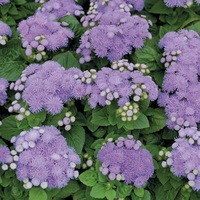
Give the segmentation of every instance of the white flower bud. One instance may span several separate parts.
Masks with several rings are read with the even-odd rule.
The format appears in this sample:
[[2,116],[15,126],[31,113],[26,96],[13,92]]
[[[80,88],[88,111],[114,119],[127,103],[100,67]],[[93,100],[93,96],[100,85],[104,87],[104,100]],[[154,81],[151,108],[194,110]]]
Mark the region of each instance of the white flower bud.
[[15,168],[16,170],[16,166],[17,167],[15,163],[11,163],[10,166],[10,168],[14,170]]
[[93,163],[93,161],[91,160],[87,160],[86,164],[87,164],[88,167],[91,167]]
[[46,182],[42,182],[40,185],[41,188],[46,189],[48,187],[48,183]]
[[70,167],[75,168],[76,166],[76,164],[72,162],[70,163]]
[[166,161],[163,161],[162,164],[161,164],[164,169],[167,165]]
[[191,181],[188,181],[189,186],[194,187],[195,186],[195,182],[190,180]]
[[1,168],[3,168],[1,169],[5,171],[8,170],[8,165],[7,164],[3,164]]
[[58,123],[59,126],[63,126],[63,124],[64,124],[62,120],[59,120]]

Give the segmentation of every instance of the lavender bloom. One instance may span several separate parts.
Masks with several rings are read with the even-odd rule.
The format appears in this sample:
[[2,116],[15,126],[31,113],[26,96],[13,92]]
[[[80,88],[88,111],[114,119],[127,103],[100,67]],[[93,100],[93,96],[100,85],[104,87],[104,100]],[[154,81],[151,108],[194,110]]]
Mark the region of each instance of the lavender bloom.
[[22,39],[22,44],[25,49],[26,47],[26,55],[29,56],[33,55],[35,52],[36,60],[41,61],[42,57],[46,55],[45,50],[52,51],[54,51],[62,47],[66,47],[68,43],[68,40],[74,37],[74,33],[68,28],[63,28],[59,22],[52,21],[56,18],[55,17],[54,15],[47,15],[40,12],[37,12],[36,14],[32,16],[25,20],[21,21],[19,25],[18,30],[20,32]]
[[173,150],[167,154],[168,158],[165,163],[169,166],[174,174],[173,175],[186,177],[188,179],[188,183],[192,188],[194,190],[200,190],[200,186],[199,182],[200,176],[199,178],[200,165],[199,156],[200,150],[199,148],[200,140],[198,139],[200,135],[196,128],[192,126],[192,128],[181,129],[179,132],[179,135],[181,138],[176,139],[174,144],[172,146]]
[[135,140],[130,136],[127,138],[120,138],[115,142],[109,142],[103,146],[103,147],[98,153],[97,158],[102,164],[100,170],[104,175],[108,175],[109,179],[113,180],[117,179],[118,181],[123,180],[128,184],[133,184],[137,187],[141,187],[147,182],[149,178],[153,175],[154,169],[152,158],[150,152],[146,150],[141,148],[141,142]]
[[145,76],[140,72],[136,70],[137,71],[129,72],[127,71],[121,72],[117,70],[113,70],[109,68],[104,67],[98,72],[96,73],[97,77],[94,81],[93,89],[88,100],[89,103],[92,108],[95,108],[98,104],[102,106],[109,105],[110,105],[112,101],[117,100],[120,107],[124,106],[125,104],[126,103],[130,101],[130,98],[134,100],[135,102],[139,102],[140,100],[148,98],[153,101],[157,98],[158,93],[158,89],[156,85],[149,76]]
[[184,8],[190,7],[195,1],[198,5],[200,2],[199,0],[164,0],[164,1],[168,7],[186,7]]
[[83,16],[81,19],[82,25],[85,27],[94,27],[99,21],[102,15],[106,14],[107,13],[111,13],[114,11],[119,12],[117,13],[123,12],[128,13],[130,16],[131,12],[131,11],[138,10],[136,11],[140,11],[143,9],[144,5],[144,0],[93,0],[90,1],[90,6],[86,16]]
[[75,170],[76,165],[80,163],[80,159],[74,149],[68,146],[65,139],[61,134],[55,127],[51,126],[43,126],[41,127],[36,127],[28,131],[24,131],[20,133],[20,135],[11,139],[15,149],[11,151],[12,157],[11,155],[12,160],[8,162],[7,158],[10,152],[8,148],[4,147],[0,148],[0,152],[2,153],[0,157],[0,161],[3,162],[9,163],[13,161],[10,165],[11,169],[16,169],[16,175],[19,180],[24,182],[24,188],[29,189],[33,186],[39,186],[45,189],[46,187],[53,188],[61,188],[67,185],[70,179],[77,178],[79,172]]
[[11,155],[9,154],[11,153],[8,147],[2,146],[0,146],[0,163],[4,163],[2,164],[7,163],[11,163],[13,160]]
[[84,14],[83,9],[80,5],[76,4],[74,0],[69,0],[67,1],[63,0],[57,1],[59,0],[51,0],[45,3],[44,3],[40,9],[40,11],[46,15],[50,14],[49,13],[55,16],[55,18],[60,18],[65,16],[71,14],[78,16],[82,14]]
[[12,32],[9,26],[5,23],[1,21],[0,22],[0,45],[5,45],[8,39],[8,35],[10,38],[12,34]]
[[0,0],[0,5],[2,5],[10,2],[10,0]]
[[168,117],[168,121],[167,124],[169,128],[178,130],[182,127],[197,126],[197,124],[200,120],[199,109],[199,97],[200,85],[198,79],[200,67],[198,63],[200,62],[199,52],[200,38],[198,34],[194,31],[181,30],[180,32],[170,32],[165,35],[160,41],[159,46],[164,49],[163,57],[160,61],[165,64],[166,70],[166,74],[163,81],[163,92],[160,93],[158,101],[159,105],[165,107],[165,110]]
[[30,108],[31,112],[38,112],[44,109],[48,111],[48,112],[52,114],[56,114],[60,113],[63,107],[63,104],[68,102],[72,99],[81,99],[85,97],[89,93],[88,86],[89,84],[85,83],[81,80],[84,74],[81,70],[75,68],[71,68],[67,70],[63,68],[57,63],[53,61],[48,61],[40,65],[32,64],[25,70],[21,76],[21,78],[11,85],[11,89],[14,89],[17,93],[15,97],[16,101],[12,103],[13,107],[11,110],[16,110],[16,105],[21,98],[28,103]]
[[140,11],[144,8],[144,0],[111,0],[107,1],[103,0],[98,0],[98,6],[97,11],[102,13],[111,12],[116,10],[125,12],[129,12],[128,13],[135,10]]
[[91,54],[94,53],[99,57],[107,57],[111,61],[115,61],[121,59],[125,54],[130,54],[133,48],[141,48],[144,44],[144,40],[147,38],[151,38],[151,34],[148,30],[149,24],[147,20],[135,15],[136,16],[130,16],[128,13],[116,11],[108,12],[101,16],[99,21],[99,25],[95,27],[90,30],[85,32],[81,39],[81,44],[77,50],[77,53],[79,53],[83,56],[80,59],[80,63],[87,62],[91,60]]
[[9,84],[7,80],[3,78],[0,78],[0,105],[4,105],[6,101],[7,97],[6,91]]

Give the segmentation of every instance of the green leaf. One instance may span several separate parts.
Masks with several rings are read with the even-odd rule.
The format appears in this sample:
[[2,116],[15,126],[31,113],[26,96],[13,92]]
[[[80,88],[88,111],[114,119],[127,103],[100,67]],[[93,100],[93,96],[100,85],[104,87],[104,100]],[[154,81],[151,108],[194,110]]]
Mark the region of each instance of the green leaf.
[[157,156],[160,149],[158,145],[154,145],[150,144],[151,145],[146,145],[145,148],[150,151],[150,152],[153,156]]
[[13,6],[10,8],[8,13],[12,15],[18,15],[19,13],[15,5],[11,5]]
[[[68,197],[77,192],[80,188],[77,182],[78,181],[75,181],[71,180],[68,185],[64,187],[61,189],[59,189],[59,191],[56,195],[55,197],[59,198],[63,198],[61,199]],[[39,200],[41,199],[36,199]]]
[[169,181],[170,177],[169,169],[165,168],[160,168],[162,169],[158,169],[156,172],[157,176],[159,180],[163,185],[168,181]]
[[134,191],[134,193],[137,195],[135,196],[142,197],[144,196],[144,188],[135,188]]
[[84,171],[81,175],[80,173],[79,179],[81,182],[87,186],[91,187],[95,185],[97,182],[97,175],[96,171],[91,170],[88,170]]
[[32,188],[29,192],[29,200],[47,200],[47,195],[45,191],[41,188],[40,187],[38,188]]
[[1,11],[2,15],[5,15],[9,10],[11,6],[11,4],[6,4],[3,6],[1,6]]
[[44,123],[46,116],[46,112],[44,111],[37,113],[33,115],[34,114],[29,115],[27,118],[28,123],[30,127],[39,126],[43,125],[42,124],[43,121]]
[[85,131],[82,127],[78,126],[73,126],[71,130],[68,132],[67,132],[65,136],[66,136],[68,145],[74,147],[74,148],[78,154],[81,154],[83,146],[84,146],[85,140]]
[[158,0],[160,1],[157,1],[157,4],[156,2],[152,8],[151,8],[149,12],[155,14],[170,14],[174,11],[172,9],[168,8],[162,0]]
[[160,62],[160,60],[162,56],[158,47],[159,38],[157,37],[156,37],[151,40],[147,40],[144,47],[135,51],[135,53],[131,55],[131,60],[135,62],[136,63],[143,63],[147,65],[149,70],[152,71],[159,69],[160,66],[162,66]]
[[95,63],[98,67],[100,69],[103,67],[107,66],[109,63],[109,62],[105,57],[103,58],[99,58],[95,59]]
[[187,27],[186,29],[190,30],[194,30],[195,31],[199,34],[200,34],[200,22],[197,22],[192,25]]
[[117,195],[121,198],[123,198],[129,196],[133,188],[133,186],[125,184],[126,183],[122,183],[120,187],[117,187]]
[[3,119],[2,121],[2,125],[0,127],[0,136],[6,140],[9,140],[14,136],[18,135],[22,130],[18,129],[17,124],[17,120],[16,122],[15,116],[10,116],[8,117]]
[[92,113],[92,118],[91,122],[96,125],[103,126],[109,126],[110,124],[108,120],[108,115],[107,108],[105,107],[103,108],[102,108],[99,110],[94,110]]
[[19,78],[21,74],[24,69],[24,62],[22,61],[7,61],[3,63],[0,60],[0,77],[7,79],[9,81],[15,81]]
[[133,121],[130,121],[122,122],[123,126],[126,130],[143,129],[149,127],[149,122],[146,116],[142,113],[139,114],[141,115],[139,115],[137,120]]
[[76,59],[71,51],[68,51],[64,53],[61,53],[53,57],[53,60],[56,61],[66,69],[68,69],[72,67],[80,68],[80,65],[78,60]]
[[167,118],[163,109],[159,108],[154,109],[150,108],[149,108],[146,113],[146,114],[148,117],[150,126],[148,126],[150,127],[143,130],[142,129],[142,133],[147,134],[156,132],[160,130],[166,126],[166,122]]
[[85,32],[85,27],[84,29],[78,20],[77,20],[75,16],[71,15],[69,15],[64,17],[58,20],[62,22],[66,22],[70,25],[68,26],[75,34],[75,35],[79,37],[80,36]]
[[101,199],[105,197],[106,190],[106,186],[102,184],[99,183],[97,184],[96,185],[92,187],[92,189],[90,193],[91,197],[98,198],[100,198]]
[[111,200],[115,199],[116,195],[116,191],[112,189],[111,190],[107,190],[105,194],[106,198],[109,200]]

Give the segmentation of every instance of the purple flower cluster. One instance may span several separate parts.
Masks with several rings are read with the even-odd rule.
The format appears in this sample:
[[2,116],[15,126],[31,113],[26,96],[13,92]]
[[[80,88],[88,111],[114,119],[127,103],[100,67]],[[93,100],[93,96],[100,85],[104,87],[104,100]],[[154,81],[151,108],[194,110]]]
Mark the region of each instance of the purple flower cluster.
[[158,89],[156,85],[150,76],[145,76],[140,72],[136,70],[131,72],[127,71],[123,71],[121,72],[117,70],[112,70],[114,69],[104,67],[96,74],[97,78],[94,81],[93,89],[88,101],[90,106],[94,109],[98,104],[102,106],[109,105],[110,105],[113,100],[117,100],[120,107],[124,106],[125,104],[131,100],[135,102],[139,102],[140,100],[148,98],[152,101],[153,101],[157,98],[158,94]]
[[[0,152],[4,154],[0,156],[1,162],[6,163],[10,163],[10,155],[11,154],[11,159],[14,162],[10,164],[10,168],[16,170],[16,175],[19,180],[24,182],[24,188],[29,189],[33,186],[39,186],[44,189],[48,187],[51,188],[61,188],[67,185],[70,179],[77,178],[79,174],[75,169],[76,165],[80,164],[80,159],[74,149],[68,146],[65,139],[61,134],[55,127],[51,126],[45,126],[41,127],[35,127],[29,131],[25,131],[21,132],[19,136],[15,137],[15,135],[11,140],[15,150],[12,150],[9,154],[9,150],[5,147],[0,147]],[[5,170],[9,168],[5,163],[2,167]]]
[[179,130],[181,127],[196,126],[199,121],[200,123],[200,111],[199,104],[200,100],[199,96],[200,88],[200,83],[198,79],[200,71],[200,58],[199,53],[200,41],[200,37],[197,33],[193,31],[182,30],[179,32],[170,32],[165,35],[161,40],[159,44],[160,48],[164,48],[163,58],[161,60],[164,64],[166,68],[166,73],[164,77],[163,86],[163,91],[164,92],[160,93],[158,101],[159,105],[164,107],[168,118],[167,126],[171,129]]
[[[149,22],[145,19],[136,15],[132,16],[128,13],[117,11],[107,12],[100,17],[98,25],[92,28],[84,33],[81,39],[81,43],[79,47],[76,52],[81,54],[80,63],[88,62],[92,59],[93,53],[99,57],[107,57],[111,61],[116,61],[122,58],[125,54],[130,54],[133,48],[141,48],[144,44],[144,40],[147,38],[151,38],[150,32],[148,31],[149,27]],[[87,26],[87,23],[84,24]]]
[[1,21],[0,22],[0,45],[5,45],[7,40],[9,39],[7,38],[8,36],[11,37],[12,33],[12,32],[9,26],[5,23]]
[[[17,112],[21,113],[17,117],[18,120],[22,120],[26,116],[30,115],[30,112],[21,106],[19,102],[20,99],[27,103],[28,103],[30,111],[34,113],[44,109],[51,114],[57,114],[61,112],[65,103],[67,103],[73,99],[79,99],[88,98],[88,102],[91,108],[95,108],[98,104],[102,106],[110,105],[113,101],[117,101],[120,108],[117,112],[121,115],[123,121],[137,120],[137,115],[139,111],[139,101],[149,98],[152,101],[156,100],[158,95],[158,88],[150,76],[144,76],[143,73],[137,70],[127,71],[129,70],[120,71],[105,67],[97,72],[94,69],[83,71],[76,68],[71,68],[66,70],[57,63],[53,61],[48,61],[41,65],[37,64],[32,64],[25,69],[20,79],[10,85],[10,89],[16,90],[15,99],[10,107],[8,108],[9,112]],[[69,123],[75,120],[71,115],[66,117],[65,121],[59,121],[59,127],[64,125],[68,131],[71,127]],[[146,65],[137,65],[136,69],[139,69],[138,66],[143,66],[142,71]],[[129,63],[129,66],[133,67],[133,64]],[[124,63],[119,61],[118,63]]]
[[164,0],[165,4],[169,7],[184,7],[186,8],[191,6],[195,2],[198,4],[200,4],[200,0]]
[[63,119],[58,121],[58,126],[62,127],[63,126],[65,127],[63,128],[67,131],[69,131],[71,128],[71,123],[75,122],[75,118],[70,111],[69,111],[65,113],[65,117]]
[[194,190],[200,190],[200,155],[200,131],[198,131],[196,127],[193,127],[189,128],[183,128],[179,130],[179,138],[175,140],[175,142],[172,146],[173,150],[171,152],[167,152],[166,156],[167,155],[168,158],[165,162],[164,160],[162,164],[165,168],[166,165],[170,166],[171,170],[175,174],[173,175],[186,177],[188,180],[188,185]]
[[0,0],[0,5],[2,5],[10,2],[10,0]]
[[13,161],[13,157],[11,155],[10,149],[8,147],[4,146],[0,146],[0,163],[4,164],[5,163],[12,163]]
[[78,69],[74,68],[69,68],[71,69],[66,70],[60,66],[57,62],[52,61],[48,61],[41,65],[33,64],[26,68],[26,69],[21,76],[22,77],[10,86],[10,87],[19,93],[19,98],[15,99],[17,101],[22,98],[26,102],[28,103],[30,108],[31,112],[38,112],[43,109],[47,110],[50,114],[56,114],[60,113],[63,107],[63,104],[68,102],[72,99],[80,99],[84,97],[88,94],[88,87],[77,77],[82,77],[82,71]]
[[76,4],[74,0],[49,0],[48,2],[44,3],[40,9],[39,10],[43,13],[47,15],[50,13],[51,14],[55,16],[55,18],[60,18],[70,14],[77,16],[84,14],[83,9],[80,5]]
[[103,14],[110,13],[117,11],[115,12],[125,12],[129,14],[131,14],[131,11],[138,10],[136,11],[140,11],[143,9],[144,5],[144,0],[91,0],[90,2],[90,6],[86,16],[81,17],[81,21],[84,27],[88,27],[86,26],[92,27],[98,24],[99,20]]
[[[97,0],[97,6],[98,6],[96,10],[99,12],[104,13],[108,12],[112,11],[111,12],[116,10],[124,12],[130,12],[135,10],[137,11],[141,11],[144,7],[144,0]],[[95,1],[91,1],[94,3],[95,5]]]
[[8,86],[9,86],[9,84],[7,80],[3,78],[0,78],[0,105],[4,105],[6,101],[7,97],[6,91]]
[[74,37],[74,33],[68,28],[64,27],[63,28],[61,23],[52,20],[56,18],[54,16],[49,14],[49,15],[38,12],[36,14],[32,16],[25,20],[21,21],[19,25],[18,30],[20,32],[22,39],[22,44],[25,49],[26,47],[26,55],[28,56],[32,56],[38,61],[42,60],[42,57],[46,55],[46,54],[45,50],[54,51],[58,49],[59,48],[67,46],[68,42],[68,40]]
[[116,142],[112,142],[112,138],[108,143],[106,143],[98,153],[97,158],[102,164],[100,170],[103,175],[108,175],[108,179],[112,180],[124,181],[128,184],[134,184],[135,187],[142,187],[148,180],[153,174],[154,170],[153,161],[150,152],[140,147],[142,142],[134,140],[132,135],[128,135],[127,138],[119,137]]

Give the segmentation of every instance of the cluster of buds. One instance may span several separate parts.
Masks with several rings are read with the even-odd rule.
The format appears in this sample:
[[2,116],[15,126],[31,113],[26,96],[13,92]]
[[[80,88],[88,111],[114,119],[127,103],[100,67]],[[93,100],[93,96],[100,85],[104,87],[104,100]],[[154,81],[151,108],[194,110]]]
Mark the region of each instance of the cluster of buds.
[[130,12],[133,8],[134,7],[130,4],[129,4],[124,3],[120,4],[120,11],[130,13]]
[[125,71],[133,71],[134,69],[135,68],[133,63],[129,63],[127,59],[121,59],[123,60],[116,61],[111,64],[111,68],[115,70],[118,70],[122,72]]
[[96,2],[90,2],[89,8],[87,14],[97,14],[98,12],[97,11],[98,5],[98,1],[94,1]]
[[146,86],[143,84],[133,84],[131,87],[131,88],[133,91],[133,101],[135,102],[139,102],[140,100],[144,100],[148,98],[148,95],[146,91],[145,92]]
[[7,36],[6,35],[2,36],[0,34],[0,45],[5,45],[8,40]]
[[[162,147],[160,151],[158,153],[158,160],[162,161],[167,159],[168,152],[169,152],[166,147]],[[163,167],[166,167],[166,164],[163,164]]]
[[22,45],[23,45],[24,48],[26,48],[25,54],[31,58],[37,61],[41,61],[42,59],[46,59],[46,55],[45,48],[46,48],[48,44],[48,40],[46,40],[44,35],[39,35],[41,36],[37,36],[36,35],[35,40],[33,40],[30,44],[28,41],[24,41]]
[[98,24],[98,22],[102,14],[100,12],[99,14],[97,10],[98,6],[98,1],[94,2],[90,2],[89,11],[88,9],[87,15],[82,17],[80,21],[81,21],[83,27],[89,27],[91,28]]
[[67,131],[69,131],[71,129],[71,125],[74,121],[75,123],[75,116],[72,115],[72,112],[69,111],[65,113],[65,117],[61,120],[58,121],[58,125],[62,127],[63,126],[65,127],[63,128]]
[[92,167],[94,163],[93,162],[92,157],[87,153],[86,152],[83,156],[84,162],[83,160],[82,167],[83,169],[90,168]]
[[16,115],[16,119],[19,121],[23,120],[23,119],[31,114],[30,111],[25,108],[25,106],[23,107],[20,102],[22,98],[22,93],[24,89],[26,80],[27,80],[27,76],[24,74],[22,74],[20,78],[17,81],[10,84],[10,89],[16,91],[16,93],[14,97],[15,98],[13,102],[12,100],[11,106],[8,109],[8,110],[10,113],[15,112],[20,114]]
[[91,52],[92,54],[91,48],[91,44],[89,39],[89,35],[90,31],[88,29],[83,35],[81,39],[82,40],[82,44],[77,48],[76,53],[79,54],[83,54],[81,53],[85,50],[83,49],[87,49],[88,50],[84,53],[83,58],[82,56],[79,60],[79,63],[82,64],[86,62],[90,62],[91,60]]
[[135,63],[137,64],[129,63],[127,59],[121,59],[123,60],[116,61],[111,64],[111,68],[115,70],[118,70],[122,72],[124,71],[128,71],[133,72],[131,71],[137,70],[143,73],[144,74],[149,74],[150,72],[147,65],[143,64]]
[[136,63],[134,66],[134,68],[138,70],[139,71],[140,71],[144,74],[149,74],[150,72],[150,70],[149,70],[147,65],[143,64]]
[[80,76],[76,74],[75,76],[74,74],[74,78],[77,80],[81,80],[82,83],[91,84],[96,79],[97,75],[96,76],[97,71],[95,69],[91,69],[89,70],[83,71],[82,75]]
[[200,145],[200,131],[198,131],[196,127],[192,127],[188,128],[184,128],[180,129],[178,133],[179,133],[179,137],[181,138],[185,138],[188,139],[189,144],[193,145],[194,144]]
[[177,117],[176,113],[173,113],[169,116],[171,117],[170,120],[175,123],[174,128],[177,132],[178,131],[182,128],[186,128],[190,126],[190,123],[186,120],[185,120],[181,117]]
[[111,102],[114,100],[119,98],[119,96],[118,92],[113,92],[108,88],[105,90],[101,91],[100,95],[103,97],[107,98],[106,99],[105,101],[106,105],[111,105]]
[[178,55],[180,55],[182,53],[181,50],[177,50],[177,51],[168,52],[164,52],[163,55],[163,57],[161,59],[161,63],[164,63],[164,65],[166,68],[171,66],[171,65],[177,61],[178,57]]
[[139,105],[137,103],[133,103],[127,102],[125,105],[117,110],[117,114],[120,116],[122,121],[128,121],[137,120],[138,116],[139,109]]

